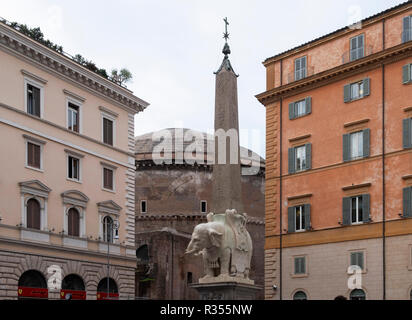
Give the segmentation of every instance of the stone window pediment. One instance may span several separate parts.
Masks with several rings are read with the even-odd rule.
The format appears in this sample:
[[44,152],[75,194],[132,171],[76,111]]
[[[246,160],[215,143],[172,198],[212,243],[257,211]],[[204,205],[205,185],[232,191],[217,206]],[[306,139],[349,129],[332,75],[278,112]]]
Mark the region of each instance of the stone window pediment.
[[97,203],[98,209],[99,212],[102,213],[118,215],[122,209],[118,204],[111,200],[106,201],[100,202]]
[[29,180],[31,181],[21,182],[20,181],[19,185],[21,189],[21,193],[24,194],[30,194],[45,198],[47,198],[49,194],[52,190],[44,184],[38,180]]
[[84,208],[87,206],[87,202],[89,201],[89,198],[83,193],[79,191],[75,190],[70,190],[62,193],[61,195],[64,204],[67,204]]

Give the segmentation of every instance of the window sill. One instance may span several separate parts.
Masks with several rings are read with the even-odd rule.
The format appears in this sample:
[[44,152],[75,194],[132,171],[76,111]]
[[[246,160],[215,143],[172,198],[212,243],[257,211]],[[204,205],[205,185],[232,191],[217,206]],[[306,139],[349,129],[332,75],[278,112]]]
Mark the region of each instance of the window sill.
[[39,172],[42,172],[43,174],[44,170],[44,169],[32,167],[27,165],[26,164],[25,168]]
[[363,97],[354,98],[350,100],[345,102],[345,103],[349,103],[353,102],[358,101],[367,97],[368,96],[361,96]]
[[103,144],[110,147],[114,147],[114,144],[110,144],[102,141]]
[[307,116],[311,115],[311,113],[306,113],[308,114],[304,114],[299,116],[295,116],[295,117],[291,119],[289,118],[290,121],[296,120]]
[[306,278],[310,275],[307,273],[303,274],[292,274],[291,275],[290,274],[291,278],[295,278],[297,279],[302,278]]
[[114,194],[117,192],[114,190],[103,188],[100,189],[103,191],[109,192]]
[[82,184],[82,181],[80,180],[78,180],[70,178],[66,178],[67,181],[69,181],[77,183]]

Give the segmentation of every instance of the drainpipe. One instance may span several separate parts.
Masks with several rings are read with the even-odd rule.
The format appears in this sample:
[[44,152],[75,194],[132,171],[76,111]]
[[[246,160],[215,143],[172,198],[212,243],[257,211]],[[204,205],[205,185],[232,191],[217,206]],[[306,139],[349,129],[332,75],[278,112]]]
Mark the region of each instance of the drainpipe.
[[[282,300],[283,285],[282,284],[283,272],[282,263],[283,265],[282,252],[282,232],[283,228],[282,224],[283,220],[282,209],[282,114],[283,98],[280,98],[279,119],[280,124],[279,125],[279,137],[280,141],[279,146],[279,168],[280,172],[279,177],[279,196],[280,202],[279,200],[280,220],[280,229],[279,248],[280,246],[279,252],[279,256],[280,272],[279,276],[280,276],[279,288],[280,300]],[[280,64],[280,86],[284,85],[283,84],[283,59],[281,59]]]
[[[382,268],[383,276],[383,300],[386,300],[386,204],[385,175],[385,66],[386,65],[382,64],[382,204],[383,208],[382,213],[382,263],[383,270]],[[385,19],[383,19],[382,28],[383,28],[382,37],[383,49],[385,49]]]

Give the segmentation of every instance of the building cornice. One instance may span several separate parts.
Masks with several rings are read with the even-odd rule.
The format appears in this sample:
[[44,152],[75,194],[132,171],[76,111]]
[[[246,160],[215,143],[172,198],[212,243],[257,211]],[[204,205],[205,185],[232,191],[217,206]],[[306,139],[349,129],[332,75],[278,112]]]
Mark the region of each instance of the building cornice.
[[346,78],[375,68],[383,64],[388,64],[402,59],[411,56],[412,52],[412,42],[407,42],[367,56],[361,59],[349,63],[343,64],[334,68],[318,73],[298,81],[293,82],[264,92],[255,96],[265,106],[271,103],[278,101],[282,98],[284,98],[314,89]]
[[144,110],[149,104],[143,100],[133,95],[131,91],[116,84],[100,76],[71,60],[63,55],[40,44],[3,23],[0,23],[0,48],[12,54],[17,57],[21,58],[42,69],[59,77],[71,82],[84,89],[86,89],[94,94],[104,98],[128,111],[132,113],[137,113]]
[[[145,221],[156,221],[160,220],[164,221],[177,220],[198,220],[206,222],[207,221],[206,216],[205,214],[142,214],[140,215],[136,215],[136,220]],[[265,221],[255,217],[252,217],[248,216],[247,220],[247,224],[255,224],[264,225]]]

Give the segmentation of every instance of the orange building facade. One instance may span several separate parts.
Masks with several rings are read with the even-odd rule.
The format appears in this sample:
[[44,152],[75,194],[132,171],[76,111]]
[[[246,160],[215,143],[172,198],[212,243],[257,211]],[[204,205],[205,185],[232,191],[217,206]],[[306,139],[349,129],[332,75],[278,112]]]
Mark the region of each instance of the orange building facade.
[[359,24],[347,27],[265,60],[264,65],[267,71],[267,89],[256,97],[266,108],[266,200],[265,299],[332,299],[340,295],[352,299],[412,299],[412,218],[412,175],[412,1],[403,4],[366,19]]

